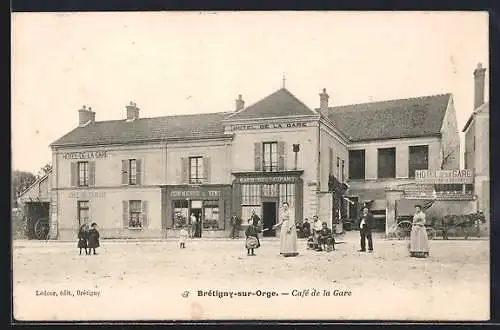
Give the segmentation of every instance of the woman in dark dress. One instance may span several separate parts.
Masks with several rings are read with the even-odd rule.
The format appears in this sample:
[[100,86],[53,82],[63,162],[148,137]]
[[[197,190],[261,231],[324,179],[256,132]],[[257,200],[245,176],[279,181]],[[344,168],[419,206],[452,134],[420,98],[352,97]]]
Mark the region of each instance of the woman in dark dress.
[[91,249],[93,249],[93,254],[96,255],[96,247],[97,249],[100,245],[99,240],[100,235],[97,229],[97,225],[96,223],[92,223],[91,227],[92,227],[88,232],[88,242],[89,254],[91,254]]
[[87,249],[87,247],[88,229],[87,224],[83,224],[80,228],[78,234],[78,246],[80,254],[81,256],[82,252],[82,249],[85,249],[85,254],[88,255],[89,253]]

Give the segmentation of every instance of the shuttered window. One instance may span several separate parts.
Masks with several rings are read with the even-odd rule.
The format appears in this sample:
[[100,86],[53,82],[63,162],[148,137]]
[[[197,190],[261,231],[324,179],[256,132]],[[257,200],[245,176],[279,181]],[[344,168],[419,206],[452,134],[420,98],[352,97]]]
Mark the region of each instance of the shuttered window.
[[189,183],[192,184],[198,184],[202,183],[204,171],[203,170],[203,157],[196,156],[198,157],[190,157],[189,160]]
[[136,185],[137,181],[137,164],[135,159],[129,159],[128,164],[128,174],[129,172],[128,179],[128,184],[131,185]]
[[147,201],[135,200],[130,200],[128,201],[124,201],[123,204],[124,224],[131,229],[140,229],[144,228],[148,226],[148,205]]
[[78,186],[89,186],[89,163],[87,162],[78,162]]
[[378,148],[378,178],[395,178],[396,168],[396,148]]
[[122,161],[122,185],[142,185],[142,167],[143,169],[142,159],[127,159]]
[[349,161],[348,159],[349,165],[349,171],[348,176],[349,174],[349,179],[359,180],[360,179],[365,179],[365,150],[350,150],[349,153]]
[[419,146],[409,146],[409,178],[415,178],[415,170],[428,170],[428,145],[421,145]]
[[278,170],[279,165],[278,160],[278,143],[276,142],[266,142],[264,143],[263,144],[263,155],[264,153],[263,162],[263,170],[267,172],[279,171]]

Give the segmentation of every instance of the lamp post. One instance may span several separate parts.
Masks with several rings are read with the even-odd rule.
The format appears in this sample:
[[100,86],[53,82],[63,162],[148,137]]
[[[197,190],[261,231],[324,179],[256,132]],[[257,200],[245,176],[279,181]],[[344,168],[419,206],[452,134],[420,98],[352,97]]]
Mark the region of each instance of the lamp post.
[[294,169],[297,170],[298,153],[300,150],[300,144],[293,144],[293,151],[295,154],[295,164]]

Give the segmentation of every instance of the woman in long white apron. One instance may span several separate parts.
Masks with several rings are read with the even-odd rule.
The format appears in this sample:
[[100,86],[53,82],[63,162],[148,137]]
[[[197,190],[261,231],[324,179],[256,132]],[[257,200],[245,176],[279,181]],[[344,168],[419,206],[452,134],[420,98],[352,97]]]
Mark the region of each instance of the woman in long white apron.
[[283,202],[283,206],[282,211],[280,215],[280,222],[272,227],[275,228],[281,226],[280,237],[280,254],[286,257],[293,257],[298,255],[297,248],[297,236],[295,220],[291,214],[289,210],[289,205],[287,202]]

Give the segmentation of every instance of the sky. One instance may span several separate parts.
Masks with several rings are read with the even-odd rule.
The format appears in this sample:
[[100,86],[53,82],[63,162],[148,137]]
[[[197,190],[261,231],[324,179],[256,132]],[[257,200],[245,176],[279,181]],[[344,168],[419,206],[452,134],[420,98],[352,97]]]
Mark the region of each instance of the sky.
[[247,107],[282,87],[284,73],[286,88],[312,109],[319,107],[319,94],[324,87],[330,96],[329,106],[430,95],[451,92],[453,96],[460,132],[473,110],[473,71],[479,61],[488,69],[489,56],[488,14],[483,12],[187,12],[115,12],[111,13],[12,13],[12,168],[34,172],[51,160],[51,143],[78,126],[78,110],[84,105],[91,106],[98,121],[124,119],[126,114],[125,106],[131,101],[137,102],[142,117],[213,112],[234,111],[237,94],[242,94]]

